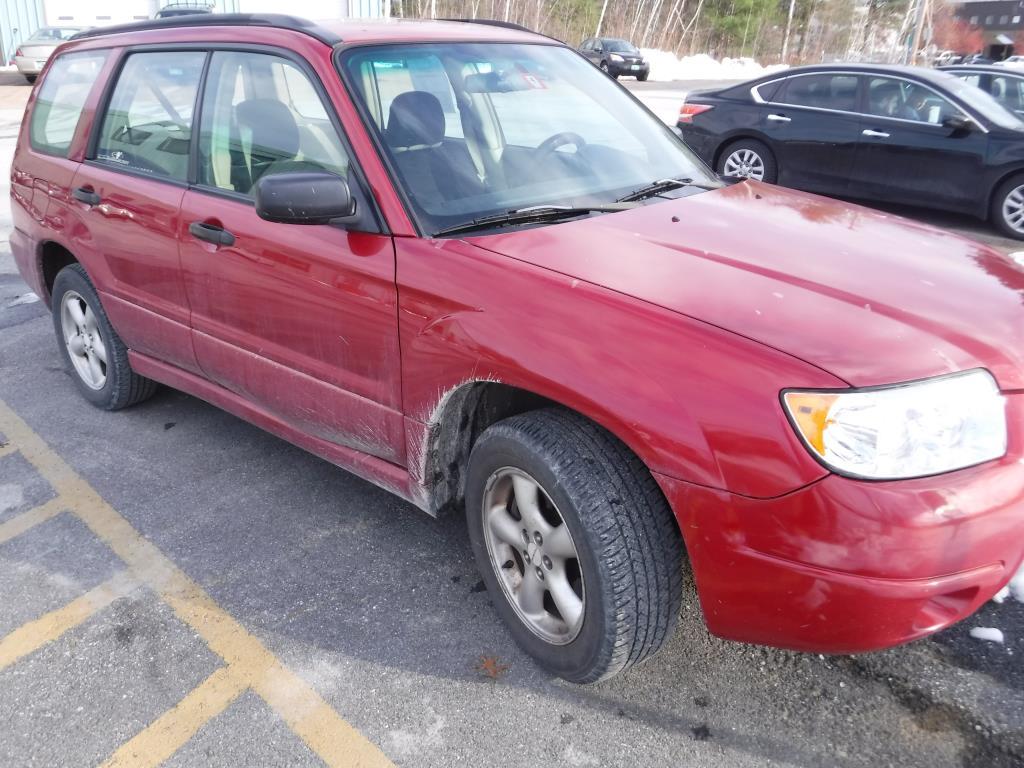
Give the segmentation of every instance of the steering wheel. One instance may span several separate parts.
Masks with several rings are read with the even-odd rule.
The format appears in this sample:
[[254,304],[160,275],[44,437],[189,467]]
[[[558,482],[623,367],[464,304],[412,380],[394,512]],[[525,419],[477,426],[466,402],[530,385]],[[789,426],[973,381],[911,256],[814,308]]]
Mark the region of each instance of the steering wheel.
[[586,140],[578,134],[573,132],[559,132],[545,139],[535,150],[535,156],[538,161],[544,161],[550,155],[560,147],[568,145],[575,145],[578,151],[586,145]]

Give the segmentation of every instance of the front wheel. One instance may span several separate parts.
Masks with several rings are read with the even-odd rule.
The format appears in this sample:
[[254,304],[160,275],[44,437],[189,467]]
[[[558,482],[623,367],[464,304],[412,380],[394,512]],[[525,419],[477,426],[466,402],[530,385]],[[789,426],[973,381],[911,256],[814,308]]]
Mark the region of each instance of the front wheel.
[[1024,240],[1024,175],[1017,175],[1007,180],[999,186],[993,196],[990,213],[990,219],[998,230],[1009,237],[1020,240]]
[[778,171],[775,159],[768,147],[760,141],[749,139],[742,139],[729,145],[721,153],[717,170],[721,175],[726,176],[751,179],[768,183],[776,183]]
[[641,82],[645,82],[648,80],[649,74],[650,73],[642,73],[637,76],[637,80]]
[[474,555],[493,602],[517,643],[545,669],[570,681],[585,684],[610,677],[654,654],[669,638],[677,620],[681,599],[683,546],[672,513],[649,471],[622,443],[596,425],[569,411],[546,409],[509,418],[487,428],[475,445],[470,458],[466,496],[467,521]]
[[26,80],[29,84],[34,84],[37,78],[37,74],[25,74],[24,76]]
[[55,279],[52,292],[52,317],[60,350],[80,392],[92,404],[105,410],[117,410],[147,399],[155,392],[156,383],[135,373],[128,362],[128,350],[109,322],[95,289],[83,267],[77,263],[62,269]]

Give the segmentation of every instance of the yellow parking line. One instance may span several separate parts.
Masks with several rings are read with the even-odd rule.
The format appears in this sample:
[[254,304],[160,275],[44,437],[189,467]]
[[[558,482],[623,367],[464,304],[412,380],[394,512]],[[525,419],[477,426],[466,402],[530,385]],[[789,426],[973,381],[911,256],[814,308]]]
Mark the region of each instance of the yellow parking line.
[[169,758],[195,735],[201,727],[225,710],[247,687],[245,681],[229,667],[221,667],[189,693],[174,707],[162,715],[134,737],[117,749],[111,757],[102,764],[100,768],[154,768]]
[[0,641],[0,670],[56,639],[69,630],[79,625],[120,597],[126,595],[138,587],[139,583],[126,572],[121,572],[68,604],[18,628]]
[[65,511],[67,507],[63,500],[58,497],[18,515],[0,524],[0,545],[10,540]]
[[116,553],[136,576],[152,588],[233,670],[275,710],[296,734],[328,765],[350,768],[374,768],[392,765],[383,753],[333,710],[311,686],[283,665],[261,642],[214,602],[211,597],[150,542],[144,538],[4,403],[0,400],[0,431],[19,447],[23,455],[67,502],[70,510]]

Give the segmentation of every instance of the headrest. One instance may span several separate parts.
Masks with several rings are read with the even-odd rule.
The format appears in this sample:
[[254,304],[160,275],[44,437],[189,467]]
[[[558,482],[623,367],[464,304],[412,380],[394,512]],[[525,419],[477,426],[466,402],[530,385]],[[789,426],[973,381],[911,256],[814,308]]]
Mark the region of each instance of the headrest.
[[398,95],[391,103],[388,122],[384,137],[388,146],[394,149],[436,145],[443,140],[445,128],[445,120],[442,107],[437,97],[426,91],[409,91]]
[[292,159],[297,156],[300,148],[300,133],[293,115],[288,107],[276,99],[257,98],[243,101],[235,107],[236,122],[252,131],[252,153],[266,158],[283,159]]

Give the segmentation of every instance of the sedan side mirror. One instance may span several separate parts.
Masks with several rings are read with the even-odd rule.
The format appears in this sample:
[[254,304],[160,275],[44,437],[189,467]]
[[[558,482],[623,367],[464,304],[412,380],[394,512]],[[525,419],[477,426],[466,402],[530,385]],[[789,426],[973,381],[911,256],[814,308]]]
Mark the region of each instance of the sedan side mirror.
[[955,114],[949,116],[943,120],[942,125],[951,131],[952,134],[961,134],[973,130],[974,124],[969,118],[961,114]]
[[261,177],[257,182],[254,189],[256,213],[259,217],[268,221],[293,224],[301,224],[354,223],[356,219],[356,204],[346,180],[335,174],[323,171],[303,171],[279,173]]

